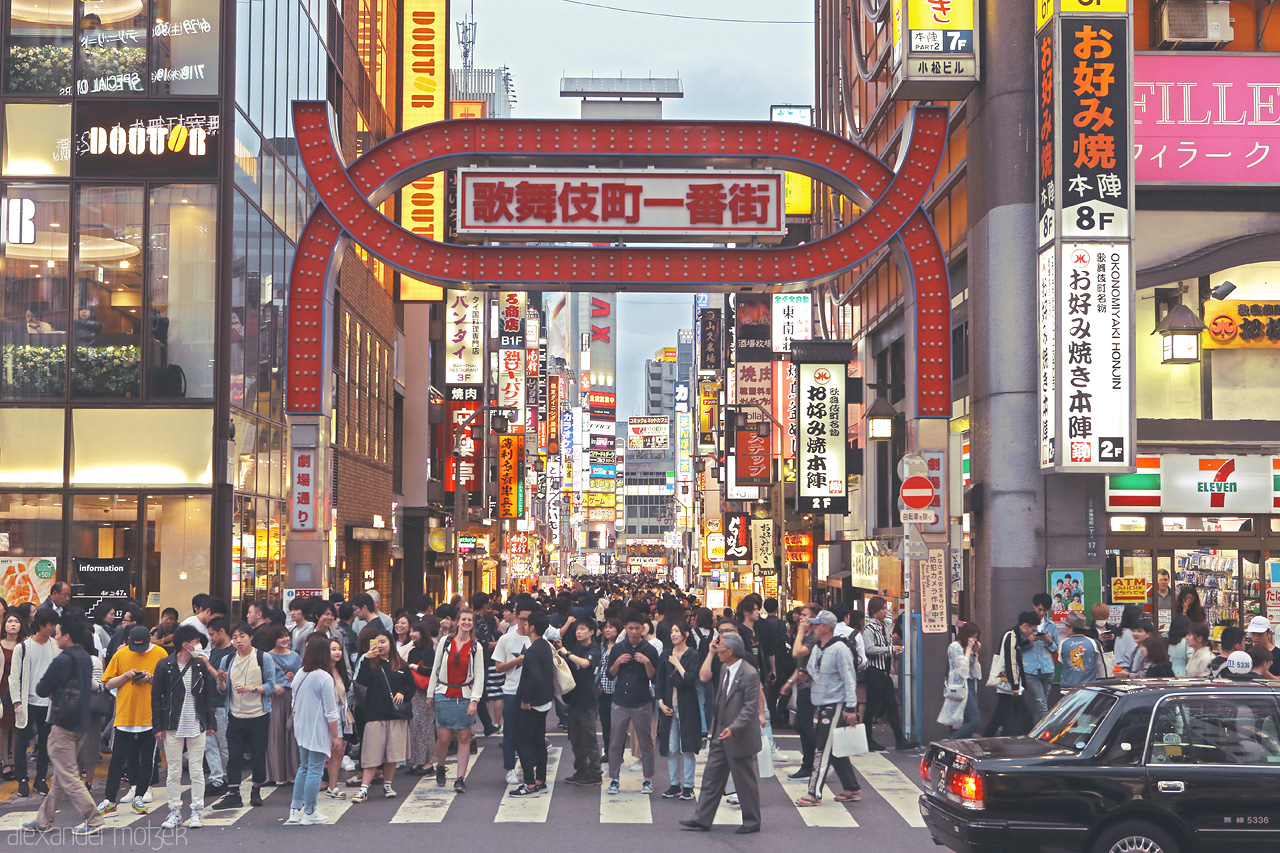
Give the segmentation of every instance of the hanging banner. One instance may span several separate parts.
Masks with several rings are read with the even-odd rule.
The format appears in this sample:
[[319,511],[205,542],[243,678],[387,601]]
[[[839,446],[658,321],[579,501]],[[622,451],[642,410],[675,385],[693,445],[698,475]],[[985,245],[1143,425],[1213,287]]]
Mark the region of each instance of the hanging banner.
[[798,365],[799,383],[797,501],[797,511],[803,513],[846,513],[848,509],[846,470],[846,448],[845,363],[815,363]]
[[57,557],[0,557],[0,594],[12,608],[29,602],[37,607],[48,597],[56,574]]
[[750,361],[770,361],[773,355],[771,333],[771,311],[772,297],[767,294],[743,294],[736,297],[735,306],[735,357],[737,362]]
[[750,526],[750,516],[744,513],[728,513],[725,517],[725,559],[735,561],[748,561],[751,557]]
[[446,294],[444,354],[446,385],[482,385],[484,381],[484,294],[458,291],[450,291]]
[[704,308],[699,310],[698,323],[699,359],[698,368],[702,371],[716,372],[723,368],[722,311],[717,308]]
[[812,296],[808,293],[793,293],[791,294],[773,294],[772,299],[771,322],[772,326],[772,348],[775,353],[787,353],[791,351],[791,342],[795,340],[810,340],[812,336]]
[[522,468],[524,436],[505,434],[498,437],[497,489],[498,515],[499,519],[516,519],[522,517]]
[[[447,451],[444,455],[444,488],[447,493],[455,491],[460,479],[462,488],[469,492],[480,492],[479,464],[477,457],[478,442],[474,438],[471,429],[466,429],[458,436],[458,428],[480,409],[482,388],[474,386],[450,386],[446,392],[447,419],[445,439],[448,445]],[[455,459],[452,451],[456,438],[461,456]],[[480,424],[478,417],[472,424]]]
[[752,572],[764,576],[777,576],[774,522],[770,519],[750,519]]
[[561,419],[560,396],[560,377],[551,377],[547,384],[547,395],[546,420],[548,432],[547,437],[547,452],[552,455],[557,455],[560,451],[560,423]]
[[[446,120],[449,116],[447,109],[448,73],[449,21],[447,0],[402,0],[401,9],[403,16],[400,77],[401,81],[401,127],[409,128]],[[405,228],[422,237],[437,241],[444,241],[446,226],[446,173],[435,172],[422,177],[400,191],[400,222]],[[404,299],[439,299],[441,290],[438,286],[400,275],[400,296]],[[470,384],[481,379],[446,379],[446,384]]]
[[797,442],[798,402],[798,367],[793,361],[775,362],[774,371],[774,417],[783,427],[783,431],[775,431],[775,441],[774,454],[783,459],[794,459]]
[[742,486],[749,485],[769,485],[772,481],[772,468],[770,452],[771,440],[771,424],[765,423],[759,426],[766,431],[762,436],[757,429],[738,430],[735,439],[734,452],[736,460],[735,483]]

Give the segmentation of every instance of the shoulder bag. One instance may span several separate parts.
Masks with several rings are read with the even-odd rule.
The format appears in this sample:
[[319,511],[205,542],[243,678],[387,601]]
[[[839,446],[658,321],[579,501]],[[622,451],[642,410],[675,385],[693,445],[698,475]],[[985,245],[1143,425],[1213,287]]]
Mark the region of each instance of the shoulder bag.
[[[392,699],[391,706],[393,719],[402,720],[408,720],[412,718],[412,708],[410,702],[404,701],[397,703]],[[394,697],[395,692],[391,687],[386,670],[380,667],[381,672],[388,690],[389,697]]]
[[1008,635],[1006,634],[997,650],[993,655],[990,671],[986,682],[987,686],[1007,689],[1009,684],[1005,671],[1006,667],[1004,655],[1005,640]]
[[556,678],[553,686],[555,696],[562,697],[575,689],[576,682],[566,662],[562,656],[553,651],[552,660]]

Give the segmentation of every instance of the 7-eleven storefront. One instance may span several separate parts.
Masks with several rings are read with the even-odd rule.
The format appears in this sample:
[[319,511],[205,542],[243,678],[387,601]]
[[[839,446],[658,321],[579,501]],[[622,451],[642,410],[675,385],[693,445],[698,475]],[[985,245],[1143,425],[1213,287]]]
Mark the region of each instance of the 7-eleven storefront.
[[1258,613],[1268,615],[1274,625],[1280,625],[1280,458],[1267,455],[1221,455],[1166,454],[1138,457],[1136,474],[1108,477],[1106,498],[1108,517],[1106,593],[1109,597],[1113,577],[1141,577],[1150,585],[1145,608],[1164,625],[1175,610],[1172,597],[1159,594],[1164,584],[1174,593],[1185,584],[1197,590],[1210,626],[1239,625]]

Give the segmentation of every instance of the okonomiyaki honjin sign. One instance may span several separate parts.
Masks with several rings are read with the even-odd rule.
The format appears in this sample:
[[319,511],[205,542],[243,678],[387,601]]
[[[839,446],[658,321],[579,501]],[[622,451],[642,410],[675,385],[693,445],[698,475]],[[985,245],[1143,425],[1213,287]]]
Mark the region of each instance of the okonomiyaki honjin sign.
[[837,363],[801,363],[799,367],[799,419],[797,489],[797,508],[798,512],[845,513],[848,508],[845,449],[846,413],[844,380],[846,365]]

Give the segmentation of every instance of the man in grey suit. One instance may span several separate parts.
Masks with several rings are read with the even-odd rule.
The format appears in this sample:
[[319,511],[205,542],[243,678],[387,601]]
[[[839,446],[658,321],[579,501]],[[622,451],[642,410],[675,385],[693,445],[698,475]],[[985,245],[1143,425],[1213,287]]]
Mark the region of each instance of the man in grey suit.
[[693,819],[679,821],[682,827],[694,830],[709,831],[730,774],[733,778],[742,809],[743,825],[736,830],[737,834],[759,833],[761,820],[757,756],[762,747],[759,698],[761,693],[758,671],[744,660],[746,652],[741,636],[726,634],[710,646],[721,662],[710,748],[704,770],[699,801]]

